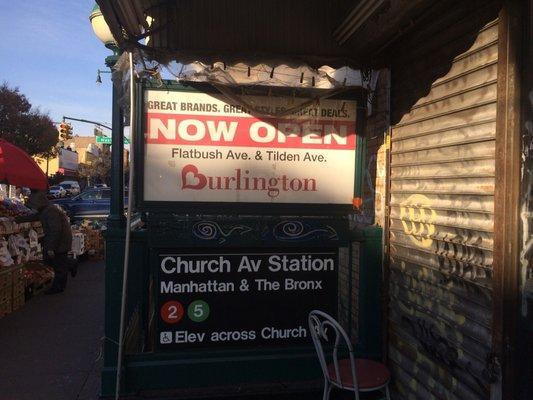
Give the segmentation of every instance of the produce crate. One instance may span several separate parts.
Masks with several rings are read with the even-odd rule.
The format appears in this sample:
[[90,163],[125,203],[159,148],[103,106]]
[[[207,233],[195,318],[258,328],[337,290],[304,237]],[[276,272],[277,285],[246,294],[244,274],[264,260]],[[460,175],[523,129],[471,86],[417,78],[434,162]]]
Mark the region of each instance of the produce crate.
[[88,254],[90,260],[101,260],[104,258],[105,250],[105,244],[101,236],[98,240],[95,240],[88,245],[87,245],[86,249],[89,249],[85,252]]
[[14,230],[18,232],[25,230],[28,230],[32,228],[32,222],[25,222],[16,224],[14,224],[18,227]]
[[25,283],[23,282],[18,282],[15,284],[13,284],[12,296],[13,298],[17,297],[21,295],[23,296],[25,292]]
[[13,278],[12,303],[12,310],[14,311],[19,309],[24,306],[25,302],[25,295],[26,283],[24,277],[24,267],[15,267],[12,272]]
[[14,285],[18,283],[24,283],[24,270],[25,266],[21,264],[21,266],[12,267],[11,273],[12,275],[12,281],[13,285]]
[[11,297],[10,297],[3,301],[0,301],[0,318],[5,316],[6,315],[11,313],[12,311],[12,301]]
[[12,278],[12,272],[11,268],[7,268],[3,267],[5,268],[0,268],[0,289],[6,287],[10,287],[12,284],[13,279]]
[[80,232],[75,232],[77,233],[73,233],[72,247],[71,252],[76,258],[85,253],[85,236],[84,234]]
[[86,252],[91,259],[99,259],[103,258],[104,250],[104,241],[102,231],[97,229],[85,228],[83,231],[85,235],[85,239],[84,246]]
[[35,296],[39,295],[43,293],[51,287],[53,281],[53,277],[50,280],[44,281],[37,285],[34,285],[31,290],[31,296]]
[[22,308],[25,304],[25,297],[24,288],[23,286],[22,294],[15,297],[13,297],[12,304],[12,311],[18,310],[18,309]]
[[41,293],[49,288],[53,280],[54,275],[52,269],[42,263],[38,262],[31,262],[26,265],[26,269],[24,271],[24,277],[25,291],[26,299]]
[[8,301],[11,301],[12,295],[12,285],[8,285],[10,286],[5,286],[2,288],[0,288],[0,303],[4,303]]
[[0,269],[0,317],[8,314],[22,307],[25,303],[25,288],[26,290],[24,275],[24,266],[21,265]]

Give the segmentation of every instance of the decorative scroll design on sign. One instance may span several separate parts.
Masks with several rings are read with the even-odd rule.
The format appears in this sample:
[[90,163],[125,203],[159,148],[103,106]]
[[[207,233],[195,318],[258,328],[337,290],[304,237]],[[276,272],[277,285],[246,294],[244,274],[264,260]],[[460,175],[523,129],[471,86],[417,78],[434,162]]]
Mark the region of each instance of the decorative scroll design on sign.
[[473,371],[471,363],[460,359],[458,349],[447,339],[440,334],[434,324],[421,318],[411,318],[405,315],[401,318],[410,328],[413,335],[418,341],[427,355],[438,361],[445,366],[451,371],[463,371],[473,378],[483,393],[488,393],[487,385],[497,382],[501,379],[501,370],[498,359],[492,354],[488,354],[485,360],[485,368],[481,371]]
[[273,234],[276,239],[282,241],[300,241],[312,239],[319,239],[338,240],[338,235],[335,229],[328,225],[315,228],[303,223],[299,221],[290,220],[288,221],[283,221],[277,224],[273,229]]
[[193,235],[200,239],[205,240],[217,240],[219,244],[224,243],[231,235],[236,234],[241,236],[253,230],[251,228],[244,225],[234,225],[229,227],[225,230],[218,224],[216,222],[208,221],[199,221],[193,225],[192,230]]

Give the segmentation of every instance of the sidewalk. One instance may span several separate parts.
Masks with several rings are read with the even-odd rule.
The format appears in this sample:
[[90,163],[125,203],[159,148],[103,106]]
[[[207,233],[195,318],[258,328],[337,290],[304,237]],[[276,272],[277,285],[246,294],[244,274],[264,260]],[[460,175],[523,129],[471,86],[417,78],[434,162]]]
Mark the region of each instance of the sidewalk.
[[0,320],[0,400],[91,400],[98,399],[100,388],[100,362],[96,362],[100,351],[100,339],[103,335],[104,315],[104,262],[86,262],[80,264],[77,278],[69,278],[66,291],[61,294],[46,296],[42,295],[30,300],[23,308]]
[[[100,378],[101,360],[97,361],[100,350],[100,340],[103,336],[104,322],[104,262],[86,262],[79,265],[78,275],[75,279],[70,277],[66,291],[61,294],[48,296],[42,295],[30,300],[23,308],[8,316],[0,319],[0,400],[98,400],[100,392]],[[246,396],[234,398],[240,400],[313,400],[322,398],[322,392],[280,395]],[[330,400],[353,399],[353,395],[337,393],[333,393]],[[362,394],[361,399],[376,399],[380,396]],[[229,396],[220,400],[232,400]],[[131,399],[140,397],[126,397]]]

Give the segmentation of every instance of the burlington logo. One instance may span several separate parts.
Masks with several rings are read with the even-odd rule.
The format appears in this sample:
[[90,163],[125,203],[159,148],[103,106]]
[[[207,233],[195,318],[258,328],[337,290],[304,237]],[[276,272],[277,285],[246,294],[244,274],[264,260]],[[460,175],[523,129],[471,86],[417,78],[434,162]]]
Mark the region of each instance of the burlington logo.
[[194,189],[199,190],[205,187],[207,183],[207,179],[205,175],[199,174],[198,169],[196,166],[189,164],[184,167],[182,171],[182,189]]
[[269,197],[274,198],[278,197],[281,192],[317,191],[317,184],[316,179],[310,178],[288,177],[287,175],[275,176],[252,176],[249,170],[234,169],[234,175],[226,176],[209,176],[200,172],[196,166],[192,164],[185,165],[181,172],[182,190],[211,190],[264,191]]

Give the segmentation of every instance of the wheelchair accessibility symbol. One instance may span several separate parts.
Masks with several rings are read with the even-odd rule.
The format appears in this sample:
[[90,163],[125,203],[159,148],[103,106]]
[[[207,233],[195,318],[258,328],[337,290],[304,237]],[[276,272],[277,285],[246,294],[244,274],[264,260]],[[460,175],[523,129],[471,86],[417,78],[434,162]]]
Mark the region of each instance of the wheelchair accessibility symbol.
[[169,344],[173,342],[172,338],[173,336],[172,332],[164,331],[166,332],[160,332],[160,343],[163,344]]

